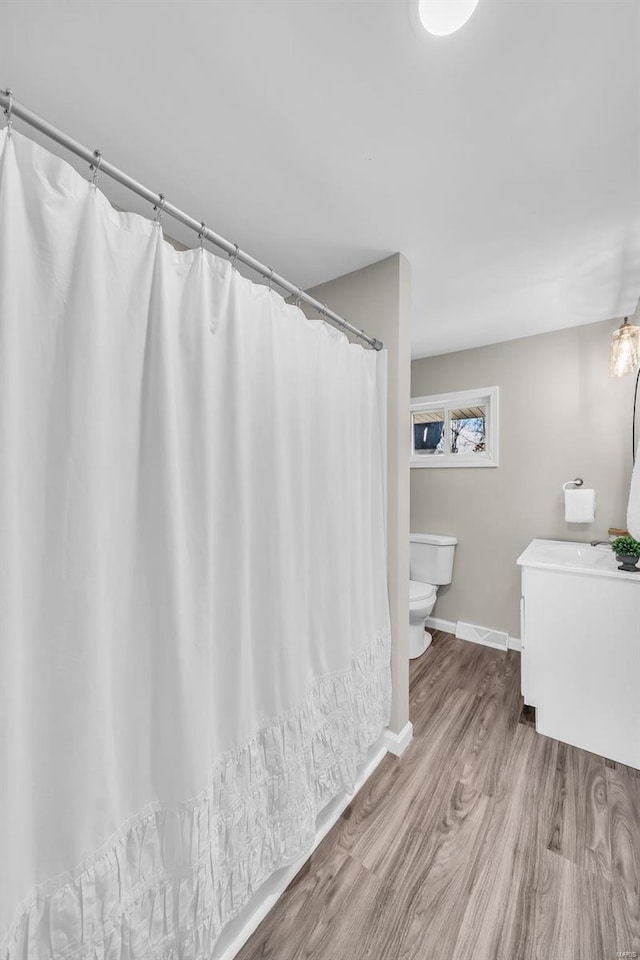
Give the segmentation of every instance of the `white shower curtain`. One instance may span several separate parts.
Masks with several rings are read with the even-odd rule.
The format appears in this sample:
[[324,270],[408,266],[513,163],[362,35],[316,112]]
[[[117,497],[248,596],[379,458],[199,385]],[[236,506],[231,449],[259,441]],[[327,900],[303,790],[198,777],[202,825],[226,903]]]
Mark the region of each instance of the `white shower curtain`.
[[381,396],[385,360],[234,272],[229,263],[200,249],[178,252],[164,240],[158,223],[118,211],[70,166],[19,134],[0,134],[0,573],[1,957],[10,960],[145,960],[208,957],[220,931],[275,869],[300,857],[313,841],[315,815],[332,797],[353,785],[357,768],[389,719],[390,681],[384,528]]

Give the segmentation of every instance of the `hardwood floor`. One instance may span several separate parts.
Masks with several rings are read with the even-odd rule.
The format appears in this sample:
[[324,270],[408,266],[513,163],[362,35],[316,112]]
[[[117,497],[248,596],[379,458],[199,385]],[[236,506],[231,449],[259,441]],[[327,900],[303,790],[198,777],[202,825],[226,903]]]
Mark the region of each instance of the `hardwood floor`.
[[415,740],[400,760],[388,755],[239,954],[239,960],[531,960],[611,960],[621,953],[640,952],[640,773],[537,734],[519,696],[519,654],[491,650],[436,631],[431,649],[411,665],[411,714]]

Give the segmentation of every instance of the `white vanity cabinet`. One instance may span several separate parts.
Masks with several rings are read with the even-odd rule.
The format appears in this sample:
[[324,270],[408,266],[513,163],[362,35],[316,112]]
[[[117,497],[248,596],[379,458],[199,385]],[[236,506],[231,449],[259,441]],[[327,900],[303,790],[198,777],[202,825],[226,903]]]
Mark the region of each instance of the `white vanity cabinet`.
[[526,704],[536,707],[536,730],[540,733],[636,768],[640,768],[640,573],[619,571],[616,559],[608,545],[593,547],[588,544],[541,540],[533,540],[518,560],[522,574],[521,619],[522,655],[522,692]]

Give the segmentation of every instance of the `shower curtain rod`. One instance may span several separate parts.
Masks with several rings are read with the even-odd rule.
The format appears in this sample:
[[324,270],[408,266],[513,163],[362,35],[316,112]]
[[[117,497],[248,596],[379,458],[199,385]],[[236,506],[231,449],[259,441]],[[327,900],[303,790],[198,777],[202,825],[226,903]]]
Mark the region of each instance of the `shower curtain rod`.
[[338,314],[239,248],[207,227],[205,223],[196,220],[166,200],[164,195],[153,192],[104,159],[98,150],[93,151],[73,139],[14,99],[12,90],[0,91],[0,104],[4,109],[9,126],[13,117],[17,117],[87,162],[101,172],[106,174],[150,203],[162,213],[166,213],[196,232],[198,236],[209,241],[232,256],[233,261],[239,260],[268,279],[270,284],[275,284],[314,308],[326,319],[360,339],[376,350],[382,350],[383,343],[354,326]]

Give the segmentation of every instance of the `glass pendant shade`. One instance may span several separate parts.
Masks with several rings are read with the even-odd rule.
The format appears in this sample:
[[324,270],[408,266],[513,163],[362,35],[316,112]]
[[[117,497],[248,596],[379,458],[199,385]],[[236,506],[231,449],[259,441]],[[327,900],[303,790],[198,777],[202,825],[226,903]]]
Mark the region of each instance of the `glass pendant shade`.
[[610,371],[612,375],[620,377],[633,373],[640,360],[640,327],[630,324],[625,317],[623,324],[612,333],[610,356]]

